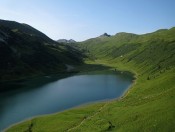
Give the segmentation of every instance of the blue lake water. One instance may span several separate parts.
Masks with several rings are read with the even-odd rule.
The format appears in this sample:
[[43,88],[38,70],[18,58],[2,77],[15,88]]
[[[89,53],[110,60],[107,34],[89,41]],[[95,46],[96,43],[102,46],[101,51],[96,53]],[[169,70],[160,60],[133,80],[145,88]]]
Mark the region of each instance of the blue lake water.
[[[104,100],[117,98],[121,96],[128,88],[131,85],[133,78],[129,76],[122,74],[101,74],[97,75],[76,75],[68,77],[62,79],[58,78],[58,79],[50,77],[44,77],[39,79],[35,79],[31,81],[20,82],[25,85],[20,86],[20,89],[15,90],[11,91],[1,92],[0,95],[0,131],[8,127],[13,124],[27,119],[39,115],[48,114],[57,112],[61,111],[83,104]],[[38,86],[38,82],[40,82],[39,84]]]

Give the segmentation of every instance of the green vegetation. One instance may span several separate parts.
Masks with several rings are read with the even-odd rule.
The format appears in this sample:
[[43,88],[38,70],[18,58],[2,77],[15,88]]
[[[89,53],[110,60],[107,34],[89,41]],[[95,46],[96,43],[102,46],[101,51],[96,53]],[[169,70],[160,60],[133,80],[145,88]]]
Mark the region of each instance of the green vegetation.
[[[66,69],[66,64],[73,65],[77,65],[82,63],[82,57],[81,53],[77,50],[67,45],[60,44],[52,40],[45,35],[39,31],[29,26],[29,25],[17,23],[18,22],[0,20],[0,82],[5,81],[24,78],[38,75],[42,75],[54,73],[66,72],[67,68]],[[2,88],[1,86],[0,91]]]
[[86,68],[94,66],[94,70],[96,70],[95,66],[101,65],[101,68],[112,69],[117,69],[123,71],[129,71],[135,74],[136,79],[128,92],[127,91],[123,97],[112,101],[99,103],[85,106],[59,113],[35,118],[12,127],[6,131],[8,132],[33,131],[79,131],[87,132],[100,131],[163,131],[175,131],[175,109],[175,73],[175,28],[167,30],[159,30],[153,33],[142,35],[138,35],[126,33],[120,33],[110,37],[101,37],[88,40],[77,44],[73,47],[86,53],[86,60],[85,58],[86,65],[82,65],[82,67],[78,67],[80,70],[84,68],[86,73]]

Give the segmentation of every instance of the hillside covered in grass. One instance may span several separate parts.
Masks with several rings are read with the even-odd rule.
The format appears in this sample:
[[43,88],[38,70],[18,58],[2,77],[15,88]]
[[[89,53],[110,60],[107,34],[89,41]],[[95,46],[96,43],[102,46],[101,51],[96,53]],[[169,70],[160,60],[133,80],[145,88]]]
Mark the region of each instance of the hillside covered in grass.
[[36,29],[26,24],[16,23],[18,22],[10,21],[0,20],[0,81],[9,80],[19,79],[35,75],[41,75],[55,73],[66,72],[67,67],[65,66],[68,65],[76,65],[82,63],[82,57],[81,53],[77,50],[67,45],[60,44],[54,41]]
[[[129,71],[135,74],[136,79],[130,89],[121,99],[99,103],[77,108],[56,114],[35,118],[12,127],[6,131],[12,132],[21,131],[71,131],[95,132],[98,131],[134,131],[132,132],[141,131],[162,131],[166,132],[175,130],[175,109],[175,69],[175,27],[170,29],[160,30],[149,34],[139,35],[128,33],[119,33],[113,36],[106,36],[94,38],[77,44],[72,46],[75,48],[86,53],[88,57],[83,59],[89,65],[100,65],[112,68],[112,70],[117,69],[121,71]],[[78,68],[81,69],[85,68],[85,64]]]

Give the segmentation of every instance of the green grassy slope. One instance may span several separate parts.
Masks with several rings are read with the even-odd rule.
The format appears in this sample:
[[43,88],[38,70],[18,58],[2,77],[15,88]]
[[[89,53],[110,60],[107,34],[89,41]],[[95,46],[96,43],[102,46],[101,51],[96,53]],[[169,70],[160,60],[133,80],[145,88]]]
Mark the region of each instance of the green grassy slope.
[[58,72],[65,72],[67,68],[66,69],[66,64],[74,65],[82,63],[82,57],[81,53],[77,50],[67,45],[60,44],[52,40],[48,37],[39,31],[33,28],[28,25],[15,22],[11,21],[0,20],[0,81],[18,79],[28,76],[48,74]]
[[34,28],[29,25],[23,23],[19,23],[14,21],[2,20],[0,20],[0,25],[6,27],[10,28],[13,32],[20,32],[26,34],[28,34],[34,36],[39,37],[48,42],[55,42],[47,36],[41,32]]
[[87,53],[86,63],[93,65],[101,64],[112,69],[116,68],[122,71],[129,71],[135,74],[136,80],[129,91],[120,99],[102,103],[95,104],[88,106],[74,109],[60,113],[36,118],[12,127],[6,131],[12,132],[27,131],[80,131],[84,132],[108,131],[164,131],[175,131],[175,109],[175,69],[175,28],[167,30],[160,30],[153,33],[143,35],[139,35],[124,33],[120,33],[110,37],[94,38],[78,44],[76,47]]

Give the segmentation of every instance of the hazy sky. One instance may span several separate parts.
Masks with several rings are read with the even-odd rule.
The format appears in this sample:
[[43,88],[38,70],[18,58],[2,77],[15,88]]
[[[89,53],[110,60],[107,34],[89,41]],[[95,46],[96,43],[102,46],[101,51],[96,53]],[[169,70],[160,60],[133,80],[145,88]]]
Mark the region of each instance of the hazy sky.
[[89,38],[98,36],[106,32],[113,35],[119,32],[129,32],[141,34],[149,32],[162,28],[170,28],[175,26],[175,0],[0,0],[0,19],[12,20],[17,21],[21,23],[26,23],[34,27],[43,32],[50,37],[55,40],[63,38],[70,39],[74,39],[78,41],[81,41]]

